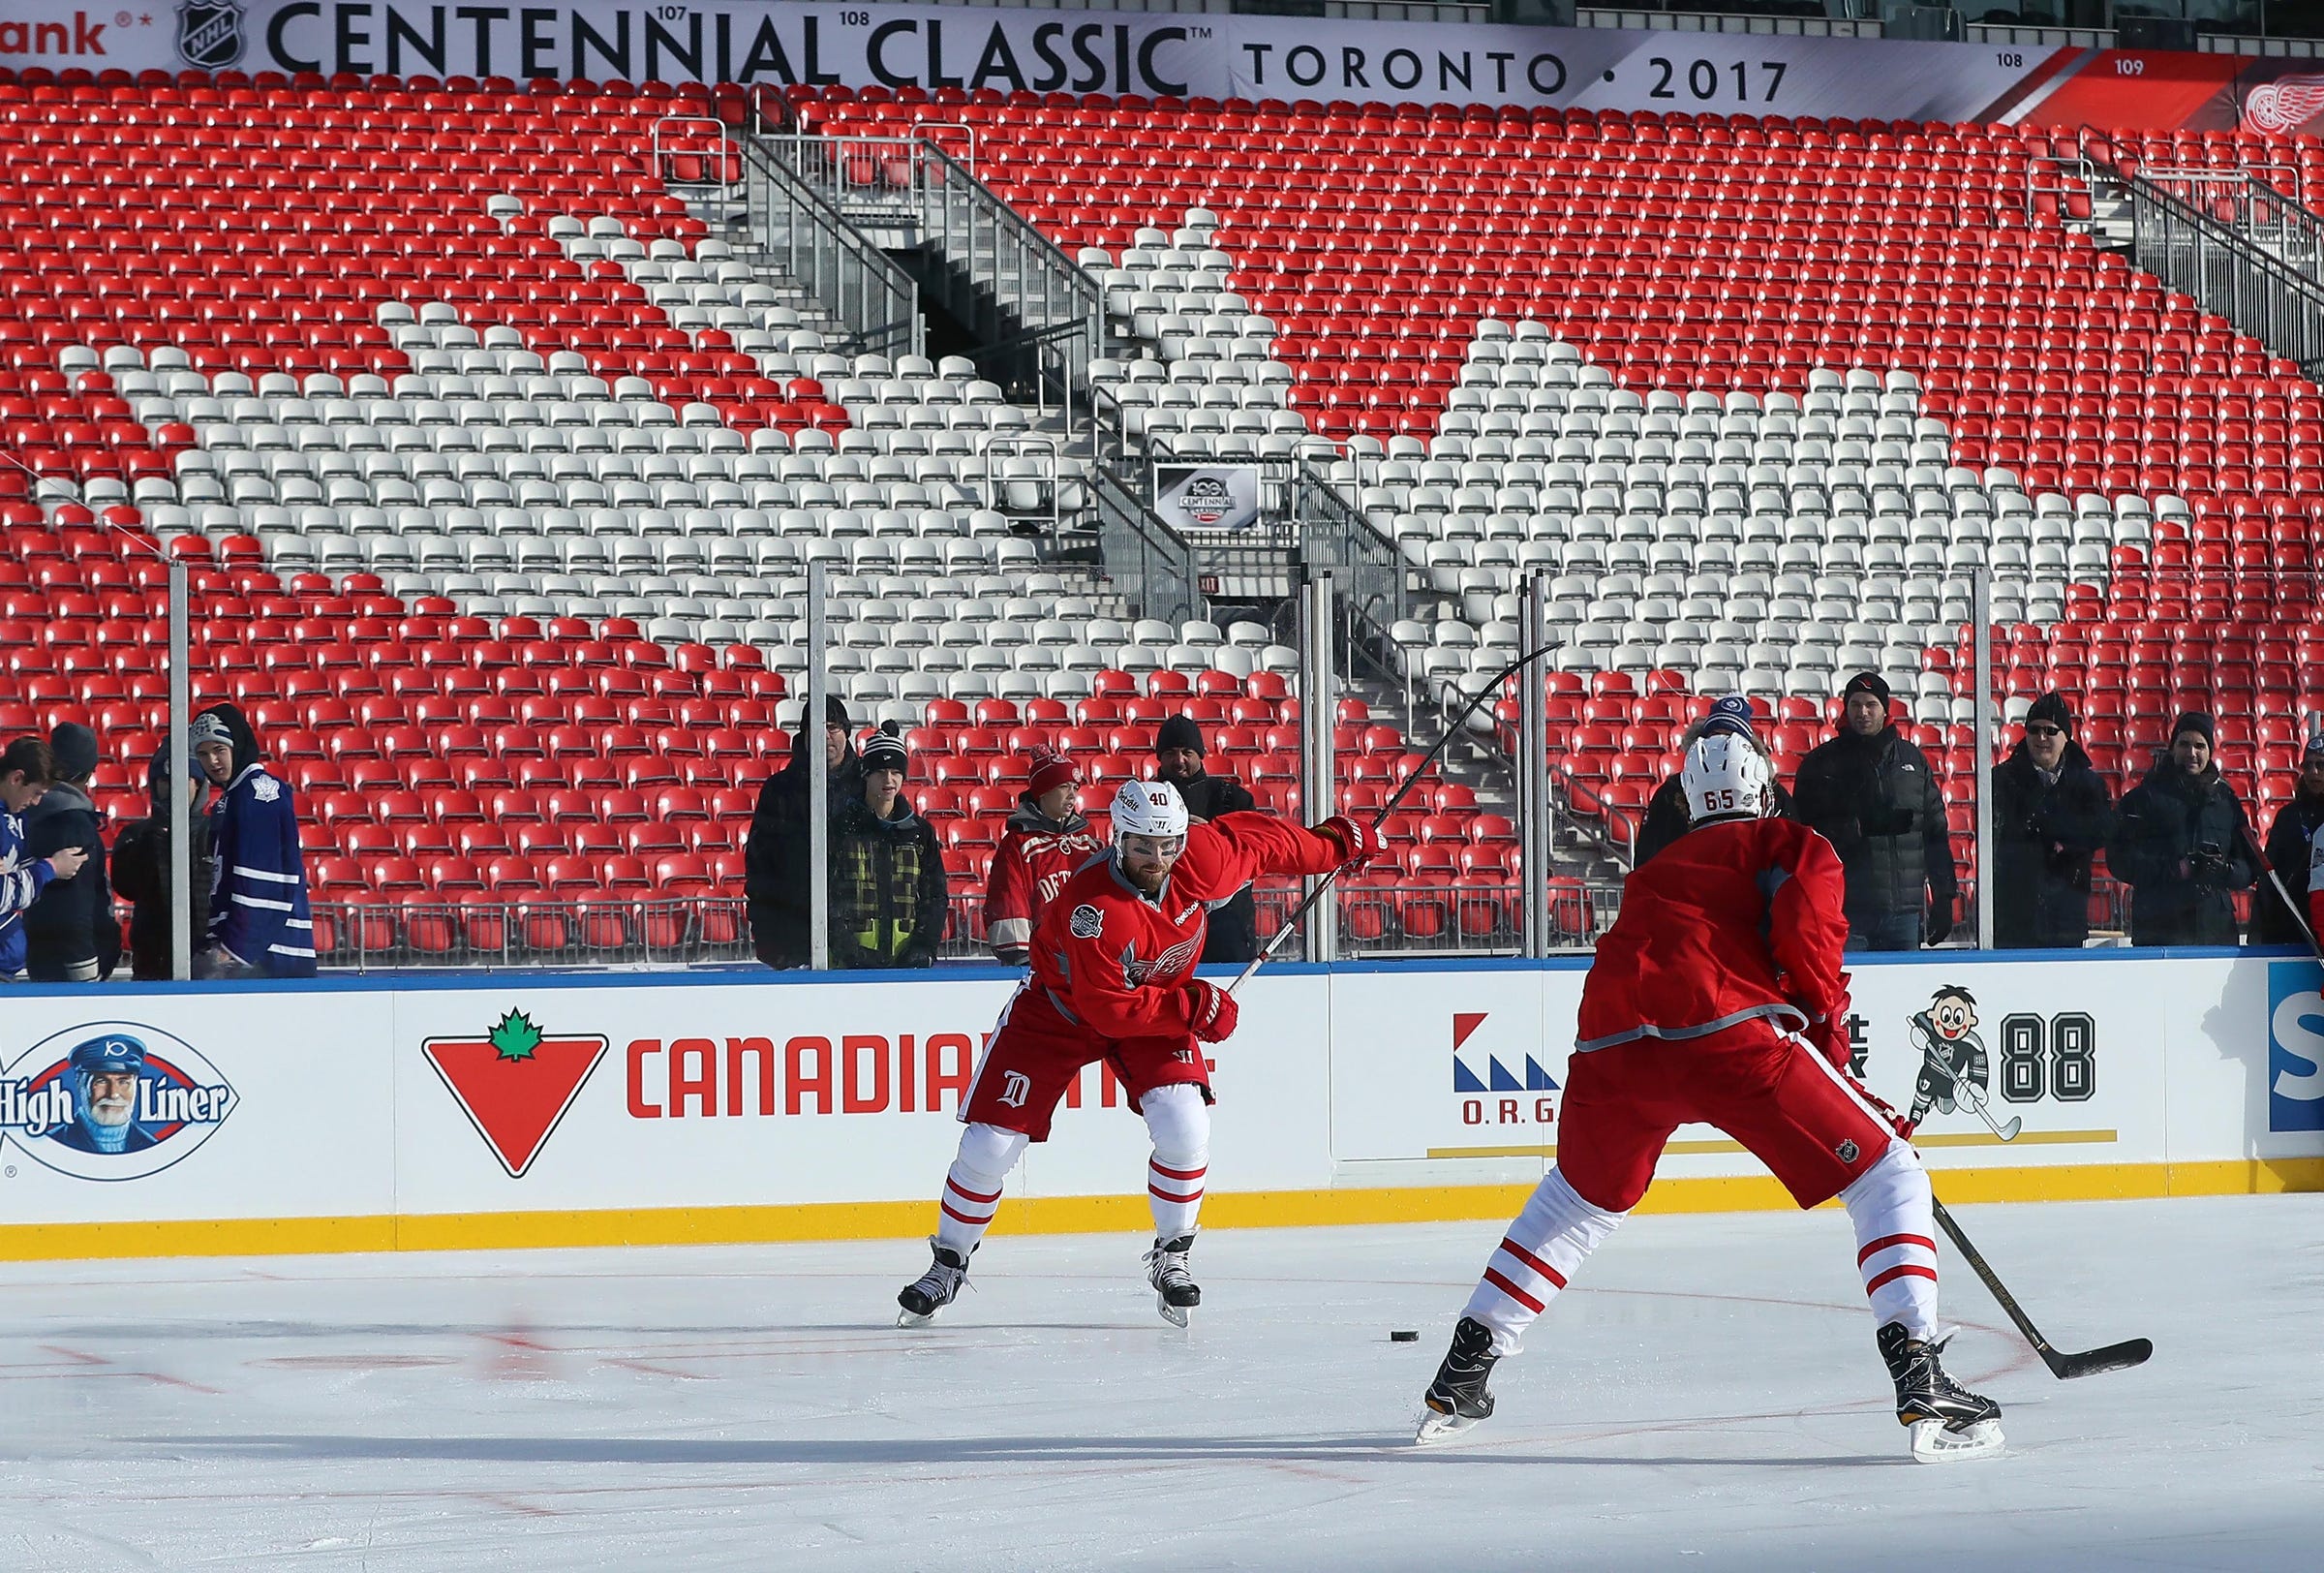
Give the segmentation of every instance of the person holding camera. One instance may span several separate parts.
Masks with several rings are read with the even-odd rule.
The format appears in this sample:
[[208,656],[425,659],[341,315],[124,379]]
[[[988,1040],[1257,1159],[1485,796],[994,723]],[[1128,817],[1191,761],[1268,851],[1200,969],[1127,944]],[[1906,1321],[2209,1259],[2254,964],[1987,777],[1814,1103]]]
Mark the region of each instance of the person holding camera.
[[2235,945],[2240,941],[2232,893],[2250,887],[2258,877],[2244,806],[2213,762],[2217,727],[2210,714],[2190,711],[2175,721],[2170,747],[2144,781],[2122,798],[2116,829],[2106,850],[2111,871],[2132,887],[2130,935],[2133,945]]
[[2092,862],[2113,829],[2114,809],[2106,785],[2072,735],[2073,718],[2063,696],[2052,692],[2034,700],[2025,719],[2023,742],[1993,773],[1995,906],[1995,941],[2003,948],[2081,948],[2088,937]]

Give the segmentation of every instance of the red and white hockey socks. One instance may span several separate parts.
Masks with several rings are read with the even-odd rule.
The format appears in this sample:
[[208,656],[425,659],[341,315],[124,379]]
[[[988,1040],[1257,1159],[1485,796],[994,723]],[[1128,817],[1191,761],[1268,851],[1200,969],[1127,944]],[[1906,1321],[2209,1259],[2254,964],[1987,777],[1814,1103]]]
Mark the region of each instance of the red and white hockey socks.
[[1463,1313],[1493,1331],[1492,1354],[1514,1354],[1524,1332],[1589,1255],[1618,1226],[1624,1215],[1602,1211],[1582,1199],[1560,1172],[1554,1169],[1543,1180],[1495,1250]]
[[1155,1089],[1143,1096],[1139,1102],[1154,1145],[1148,1167],[1148,1196],[1158,1240],[1174,1240],[1194,1233],[1205,1190],[1210,1119],[1200,1089],[1189,1084],[1174,1084]]
[[1006,1175],[1014,1166],[1029,1141],[1025,1135],[979,1123],[966,1126],[941,1194],[936,1241],[965,1258],[976,1247],[996,1214]]
[[1918,1155],[1908,1141],[1894,1140],[1881,1159],[1840,1194],[1850,1214],[1858,1244],[1858,1262],[1877,1325],[1901,1323],[1915,1340],[1933,1339],[1937,1326],[1938,1272],[1931,1184]]

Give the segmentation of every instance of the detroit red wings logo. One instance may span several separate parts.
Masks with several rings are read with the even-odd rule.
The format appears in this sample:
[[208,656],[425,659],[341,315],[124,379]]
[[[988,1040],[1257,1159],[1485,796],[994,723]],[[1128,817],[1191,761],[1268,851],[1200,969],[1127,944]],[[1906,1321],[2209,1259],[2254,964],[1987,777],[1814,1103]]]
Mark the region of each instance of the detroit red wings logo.
[[1169,977],[1184,968],[1193,960],[1200,937],[1185,940],[1149,961],[1140,960],[1136,955],[1134,947],[1126,947],[1121,957],[1126,984],[1138,987],[1157,976]]
[[2324,76],[2312,75],[2289,75],[2254,88],[2245,102],[2242,116],[2243,130],[2278,135],[2294,131],[2324,110]]

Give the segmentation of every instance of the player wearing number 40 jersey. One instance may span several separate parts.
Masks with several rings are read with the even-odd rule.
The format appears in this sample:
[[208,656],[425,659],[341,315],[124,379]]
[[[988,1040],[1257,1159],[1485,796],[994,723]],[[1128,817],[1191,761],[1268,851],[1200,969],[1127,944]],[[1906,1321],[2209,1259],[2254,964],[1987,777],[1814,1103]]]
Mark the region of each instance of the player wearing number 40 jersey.
[[1231,994],[1195,974],[1209,911],[1260,875],[1312,875],[1366,860],[1378,848],[1370,828],[1336,816],[1310,830],[1259,813],[1232,813],[1190,830],[1184,802],[1167,782],[1131,782],[1118,788],[1112,808],[1113,849],[1086,862],[1041,910],[1031,938],[1031,973],[1006,1005],[959,1116],[967,1126],[943,1189],[930,1272],[900,1294],[903,1324],[924,1322],[953,1300],[966,1275],[968,1259],[997,1211],[1003,1181],[1028,1143],[1047,1139],[1055,1106],[1085,1066],[1103,1061],[1117,1074],[1153,1139],[1147,1188],[1157,1236],[1146,1263],[1163,1316],[1181,1326],[1201,1296],[1186,1269],[1207,1175],[1210,1091],[1204,1047],[1233,1033],[1238,1009]]
[[1903,1122],[1850,1078],[1843,868],[1830,844],[1806,825],[1766,817],[1768,765],[1743,739],[1713,735],[1691,747],[1682,772],[1692,825],[1679,841],[1627,879],[1618,922],[1599,943],[1585,985],[1561,1118],[1557,1161],[1493,1252],[1428,1391],[1418,1440],[1426,1441],[1465,1429],[1493,1412],[1486,1375],[1648,1189],[1657,1158],[1679,1125],[1701,1122],[1721,1127],[1765,1162],[1804,1209],[1839,1195],[1854,1223],[1860,1271],[1914,1457],[1931,1462],[2000,1450],[1999,1404],[1957,1387],[1941,1367],[1932,1189]]

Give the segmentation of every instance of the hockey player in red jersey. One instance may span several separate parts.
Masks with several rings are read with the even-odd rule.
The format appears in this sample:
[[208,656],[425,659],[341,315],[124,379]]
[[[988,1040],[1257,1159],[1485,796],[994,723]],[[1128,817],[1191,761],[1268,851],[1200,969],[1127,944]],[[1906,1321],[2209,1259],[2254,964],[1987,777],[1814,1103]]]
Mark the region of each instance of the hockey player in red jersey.
[[904,1326],[926,1322],[957,1296],[972,1253],[997,1210],[1004,1179],[1029,1142],[1047,1140],[1055,1108],[1084,1066],[1102,1061],[1113,1068],[1152,1135],[1147,1189],[1157,1237],[1145,1261],[1163,1316],[1182,1327],[1201,1295],[1187,1268],[1207,1176],[1210,1092],[1203,1045],[1225,1040],[1235,1029],[1238,1007],[1229,992],[1193,974],[1206,934],[1208,910],[1261,875],[1314,875],[1368,859],[1379,846],[1370,828],[1337,816],[1310,829],[1252,811],[1229,814],[1190,831],[1185,804],[1167,782],[1129,782],[1118,788],[1112,806],[1113,851],[1080,869],[1044,909],[1033,933],[1030,975],[1006,1004],[959,1114],[966,1127],[941,1195],[932,1267],[898,1296]]
[[1692,824],[1681,839],[1627,879],[1619,920],[1600,942],[1584,987],[1555,1163],[1493,1253],[1428,1392],[1418,1439],[1424,1442],[1467,1428],[1493,1412],[1488,1373],[1647,1190],[1663,1148],[1679,1125],[1701,1122],[1723,1128],[1767,1164],[1803,1209],[1840,1196],[1857,1234],[1859,1266],[1914,1458],[1930,1463],[2000,1450],[1999,1405],[1953,1383],[1941,1366],[1931,1185],[1902,1121],[1850,1078],[1843,868],[1830,844],[1801,823],[1765,817],[1770,776],[1764,759],[1738,738],[1705,737],[1691,748],[1682,772]]
[[1045,754],[1033,758],[1027,786],[992,864],[985,909],[987,937],[996,958],[1005,965],[1025,966],[1029,959],[1032,933],[1040,911],[1083,864],[1104,851],[1104,842],[1073,803],[1080,783],[1072,762],[1062,755]]

